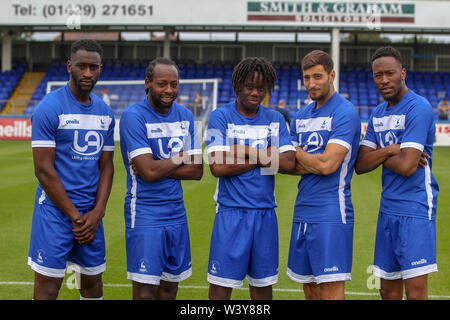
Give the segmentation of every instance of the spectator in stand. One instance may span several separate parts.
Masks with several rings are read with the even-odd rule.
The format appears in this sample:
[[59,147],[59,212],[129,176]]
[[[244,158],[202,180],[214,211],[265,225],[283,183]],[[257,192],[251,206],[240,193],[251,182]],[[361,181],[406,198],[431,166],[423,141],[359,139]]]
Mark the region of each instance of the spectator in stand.
[[447,120],[449,119],[450,111],[450,104],[447,97],[444,97],[443,100],[440,101],[437,108],[438,108],[439,112],[439,119],[442,120]]
[[102,94],[102,99],[108,106],[112,106],[111,105],[110,97],[109,97],[107,88],[102,88],[101,92]]
[[289,128],[290,124],[290,119],[288,111],[286,109],[286,104],[284,100],[282,99],[280,99],[277,106],[276,105],[275,110],[279,111],[284,117],[285,120]]
[[196,92],[196,95],[194,100],[192,103],[192,109],[194,116],[198,117],[199,116],[201,115],[203,108],[203,101],[202,96],[200,92]]

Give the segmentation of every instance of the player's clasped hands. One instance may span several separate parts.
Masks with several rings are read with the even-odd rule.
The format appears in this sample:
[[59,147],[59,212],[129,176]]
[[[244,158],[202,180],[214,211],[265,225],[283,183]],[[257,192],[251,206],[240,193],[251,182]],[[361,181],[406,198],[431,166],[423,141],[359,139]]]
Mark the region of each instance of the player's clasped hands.
[[86,213],[80,218],[73,222],[74,229],[73,227],[72,231],[75,237],[79,244],[83,245],[87,245],[92,242],[93,242],[101,220],[103,216],[101,213],[95,213],[95,209]]

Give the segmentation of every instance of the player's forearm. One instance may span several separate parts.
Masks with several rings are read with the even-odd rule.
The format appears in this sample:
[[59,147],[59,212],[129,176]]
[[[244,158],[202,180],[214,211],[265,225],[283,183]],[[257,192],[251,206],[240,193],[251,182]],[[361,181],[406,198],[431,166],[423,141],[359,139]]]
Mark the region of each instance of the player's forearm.
[[169,175],[169,179],[170,178],[181,180],[199,180],[202,178],[203,172],[203,165],[204,164],[195,162],[196,163],[189,164],[185,164],[176,169],[173,173]]
[[418,163],[409,157],[405,157],[403,153],[398,154],[400,155],[393,156],[384,161],[383,164],[385,167],[398,174],[403,176],[408,177],[414,174],[416,171],[418,167]]
[[359,151],[357,159],[355,163],[355,171],[357,174],[361,174],[369,172],[375,169],[379,166],[389,158],[397,153],[396,147],[391,147],[393,145],[383,148],[379,148],[375,150],[368,147],[362,146]]
[[233,147],[231,152],[212,152],[208,154],[209,161],[211,173],[216,177],[228,176],[232,176],[241,174],[258,167],[258,164],[250,161],[250,159],[241,156],[236,156],[235,151],[239,149]]
[[140,175],[143,180],[150,183],[163,178],[168,177],[172,174],[181,166],[186,162],[186,156],[181,153],[176,155],[171,158],[162,160],[156,160],[150,159],[144,163],[135,163],[137,174]]
[[[232,145],[230,153],[226,156],[229,158],[234,158],[238,163],[242,163],[242,162],[247,160],[251,163],[256,164],[260,166],[267,166],[265,167],[271,166],[271,161],[274,160],[279,161],[278,156],[278,150],[272,152],[271,148],[261,149],[253,147],[246,145]],[[271,156],[277,157],[276,159],[272,159]]]
[[55,169],[37,167],[35,170],[35,174],[45,192],[47,196],[52,202],[55,206],[59,208],[72,222],[75,221],[81,217],[80,213],[69,197],[66,192],[58,174]]
[[278,172],[283,173],[289,174],[294,173],[295,169],[296,160],[295,159],[295,153],[292,151],[285,151],[287,152],[280,153],[279,156],[279,168]]
[[295,162],[295,166],[294,171],[290,174],[295,175],[304,175],[312,173],[310,172],[304,168],[301,164],[296,161]]
[[154,166],[147,168],[149,169],[144,171],[139,170],[139,174],[142,178],[145,181],[150,183],[157,180],[167,177],[180,167],[181,164],[178,164],[174,163],[171,159],[167,159],[165,160],[158,160],[158,166]]
[[259,166],[255,164],[251,164],[247,163],[241,164],[210,164],[210,168],[211,172],[215,177],[231,176],[239,175],[254,169]]
[[100,166],[100,174],[97,191],[96,196],[96,207],[101,214],[101,219],[104,216],[106,209],[107,202],[109,198],[111,191],[113,180],[114,172],[114,168],[112,160]]
[[296,161],[300,163],[307,172],[319,175],[328,175],[333,173],[336,171],[340,164],[338,165],[332,161],[332,159],[325,154],[310,154],[302,149],[298,148],[295,155]]

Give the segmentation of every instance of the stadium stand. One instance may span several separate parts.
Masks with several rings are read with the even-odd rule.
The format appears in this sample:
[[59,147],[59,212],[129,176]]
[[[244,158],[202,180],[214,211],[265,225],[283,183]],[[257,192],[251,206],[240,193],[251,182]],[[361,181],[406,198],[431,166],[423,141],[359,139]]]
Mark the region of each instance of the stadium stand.
[[[373,82],[371,70],[366,67],[351,64],[341,67],[339,82],[341,94],[352,102],[357,108],[362,119],[368,119],[371,111],[382,99],[377,91]],[[218,97],[218,105],[224,104],[234,99],[235,95],[231,84],[231,80],[234,62],[226,61],[219,61],[203,63],[192,61],[177,61],[180,71],[180,79],[187,79],[216,78],[220,79]],[[275,106],[281,98],[286,101],[287,109],[290,116],[294,117],[298,107],[302,105],[307,96],[307,91],[301,84],[302,73],[296,64],[274,64],[277,71],[278,81],[269,101],[269,106]],[[437,105],[442,97],[450,94],[450,72],[432,72],[410,71],[407,77],[407,84],[409,88],[428,99],[435,111],[436,119],[438,119]],[[139,80],[145,78],[145,70],[148,64],[148,60],[122,60],[107,59],[104,63],[100,80]],[[52,62],[24,112],[25,115],[30,115],[36,105],[45,94],[48,81],[68,81],[68,76],[65,61]],[[142,88],[122,90],[116,86],[107,87],[111,100],[111,106],[119,116],[129,104],[142,98]],[[9,95],[23,73],[23,66],[19,65],[16,70],[0,77],[1,81],[6,84],[1,87],[0,98]],[[184,88],[180,86],[179,95],[182,99],[184,104],[189,107],[194,100],[196,91],[201,91],[200,87],[191,86]],[[101,88],[96,88],[95,94],[100,95]],[[201,95],[209,95],[206,91]]]
[[8,100],[11,96],[17,86],[23,75],[25,71],[26,66],[24,62],[20,60],[13,60],[12,70],[7,71],[3,72],[0,72],[0,109],[3,113],[4,109],[6,109]]

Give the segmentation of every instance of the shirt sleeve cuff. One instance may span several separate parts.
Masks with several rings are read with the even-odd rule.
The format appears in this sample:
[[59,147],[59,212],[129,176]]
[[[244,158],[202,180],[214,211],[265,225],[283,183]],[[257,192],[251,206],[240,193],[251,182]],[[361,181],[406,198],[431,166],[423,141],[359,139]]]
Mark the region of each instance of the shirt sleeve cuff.
[[138,148],[140,149],[133,150],[133,151],[129,153],[129,158],[130,160],[140,155],[149,153],[151,154],[153,153],[151,148]]
[[418,143],[412,142],[405,142],[400,144],[400,149],[407,148],[412,148],[420,150],[422,153],[424,149],[424,146]]
[[376,144],[372,142],[367,140],[363,140],[361,143],[361,145],[362,145],[372,148],[372,149],[376,149],[377,147],[377,145]]

